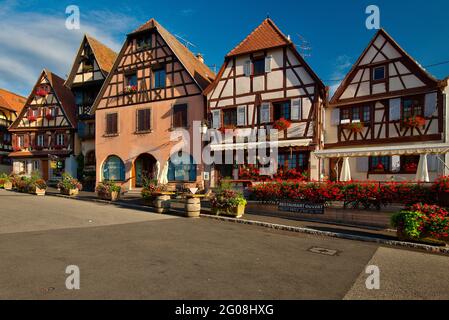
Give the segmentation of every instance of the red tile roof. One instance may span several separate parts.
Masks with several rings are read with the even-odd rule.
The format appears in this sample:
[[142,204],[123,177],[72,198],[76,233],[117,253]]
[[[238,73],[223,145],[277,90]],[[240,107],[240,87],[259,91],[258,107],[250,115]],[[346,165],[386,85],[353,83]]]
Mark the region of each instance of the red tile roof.
[[0,88],[0,108],[2,108],[19,113],[22,109],[24,106],[26,102],[26,98],[6,90]]
[[227,54],[227,57],[239,55],[261,50],[282,46],[286,45],[291,44],[291,41],[284,35],[270,18],[267,18],[255,29],[239,44],[232,50]]
[[87,40],[92,49],[95,57],[100,67],[106,76],[110,72],[114,64],[115,60],[117,56],[117,53],[102,43],[91,36],[86,35]]

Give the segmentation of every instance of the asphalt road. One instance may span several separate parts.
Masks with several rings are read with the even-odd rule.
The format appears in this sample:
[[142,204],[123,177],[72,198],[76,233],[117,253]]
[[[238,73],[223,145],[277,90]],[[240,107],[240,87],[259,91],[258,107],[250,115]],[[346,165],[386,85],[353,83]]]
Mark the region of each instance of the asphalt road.
[[[188,219],[133,210],[118,207],[52,197],[39,198],[0,190],[0,299],[356,299],[449,298],[449,257],[381,247],[374,244],[276,231],[264,228],[205,219]],[[367,290],[365,286],[366,276],[365,269],[368,264],[377,264],[380,269],[380,290]],[[65,286],[66,277],[65,270],[71,264],[80,268],[80,290],[68,290]],[[336,250],[337,254],[332,256],[308,251],[313,247]]]

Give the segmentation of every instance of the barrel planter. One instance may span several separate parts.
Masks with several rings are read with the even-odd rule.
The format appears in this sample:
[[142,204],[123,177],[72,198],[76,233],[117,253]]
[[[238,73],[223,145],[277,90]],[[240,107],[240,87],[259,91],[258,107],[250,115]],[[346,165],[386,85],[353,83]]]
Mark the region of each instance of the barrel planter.
[[154,194],[155,198],[153,202],[153,207],[155,208],[157,213],[165,213],[169,211],[170,207],[170,201],[172,193],[156,193]]
[[9,182],[5,182],[3,187],[4,187],[5,190],[11,190],[13,189],[13,185],[12,182],[8,181]]
[[186,217],[193,218],[199,217],[200,216],[201,208],[201,202],[200,198],[196,197],[187,197],[185,201],[185,211]]

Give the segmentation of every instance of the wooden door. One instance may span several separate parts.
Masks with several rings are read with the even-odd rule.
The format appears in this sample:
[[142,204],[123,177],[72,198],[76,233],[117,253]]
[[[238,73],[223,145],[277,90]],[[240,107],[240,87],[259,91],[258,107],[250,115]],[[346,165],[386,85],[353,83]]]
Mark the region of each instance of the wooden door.
[[43,178],[46,182],[49,178],[49,176],[48,172],[49,168],[48,164],[48,160],[43,160],[41,161],[42,175]]

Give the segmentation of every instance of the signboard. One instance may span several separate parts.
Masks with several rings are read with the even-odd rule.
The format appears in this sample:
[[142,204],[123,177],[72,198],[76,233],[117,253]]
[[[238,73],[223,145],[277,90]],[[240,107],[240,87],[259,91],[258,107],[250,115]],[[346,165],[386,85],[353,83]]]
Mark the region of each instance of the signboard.
[[301,202],[280,202],[278,208],[279,211],[292,212],[307,214],[324,214],[324,204],[315,203]]

